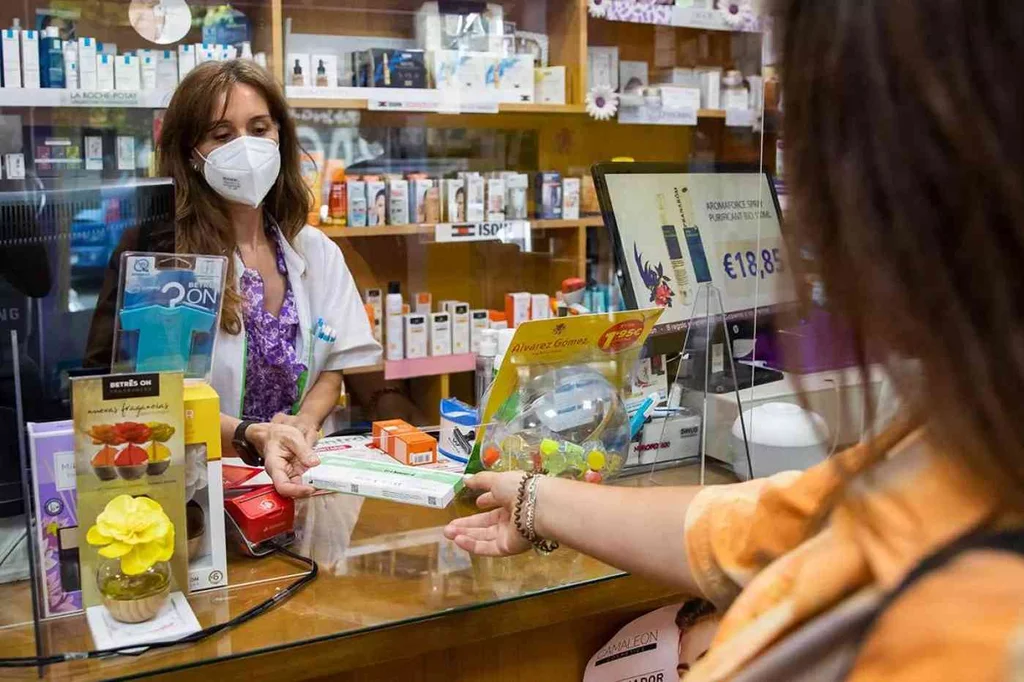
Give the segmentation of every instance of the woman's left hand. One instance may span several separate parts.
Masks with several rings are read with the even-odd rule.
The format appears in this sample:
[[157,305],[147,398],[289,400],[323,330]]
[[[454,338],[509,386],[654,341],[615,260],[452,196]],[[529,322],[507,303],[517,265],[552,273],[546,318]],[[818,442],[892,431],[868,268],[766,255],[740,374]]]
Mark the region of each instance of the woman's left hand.
[[479,508],[492,511],[453,520],[443,531],[446,538],[455,542],[458,547],[477,555],[503,557],[522,553],[530,549],[531,545],[519,532],[514,521],[514,511],[517,501],[519,488],[525,474],[520,472],[501,473],[485,472],[466,479],[466,487],[482,493],[476,502]]
[[300,431],[310,447],[314,447],[319,438],[320,426],[310,417],[301,414],[297,415],[290,415],[283,413],[278,413],[272,419],[271,423],[288,425],[293,427]]

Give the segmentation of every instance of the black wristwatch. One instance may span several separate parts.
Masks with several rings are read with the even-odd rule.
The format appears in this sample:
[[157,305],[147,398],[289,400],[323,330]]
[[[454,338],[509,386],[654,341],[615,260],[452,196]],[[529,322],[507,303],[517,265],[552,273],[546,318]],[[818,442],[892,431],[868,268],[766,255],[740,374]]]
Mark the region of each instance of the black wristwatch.
[[240,457],[247,465],[260,468],[264,467],[264,459],[253,444],[247,439],[246,434],[247,429],[258,422],[247,420],[242,420],[236,428],[232,441],[233,446],[238,453]]

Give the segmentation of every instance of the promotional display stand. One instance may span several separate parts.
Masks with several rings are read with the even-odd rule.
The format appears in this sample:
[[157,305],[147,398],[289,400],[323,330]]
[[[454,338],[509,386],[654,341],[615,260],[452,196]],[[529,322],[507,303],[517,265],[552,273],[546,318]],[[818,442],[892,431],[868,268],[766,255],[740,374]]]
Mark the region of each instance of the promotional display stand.
[[[712,390],[711,377],[720,362],[727,371],[733,389],[743,435],[743,448],[748,468],[752,477],[747,429],[742,409],[732,341],[722,302],[721,292],[711,283],[703,283],[698,287],[690,317],[691,323],[685,334],[674,384],[680,405],[671,405],[676,400],[670,395],[668,410],[679,409],[683,410],[699,405],[699,411],[702,416],[699,429],[699,447],[700,485],[705,485],[708,453],[708,413],[711,408],[709,394]],[[663,483],[658,472],[667,467],[663,457],[656,457],[650,468],[650,481],[657,484]],[[703,373],[696,376],[686,376],[686,369],[694,367],[693,355],[703,359],[702,366]],[[662,423],[661,432],[658,443],[666,442],[671,416],[666,416]],[[719,346],[713,346],[712,339],[720,326],[725,342]],[[658,448],[659,456],[664,451],[667,457],[674,454]],[[721,355],[714,351],[713,347],[721,347]],[[696,349],[690,345],[691,337],[695,342]]]

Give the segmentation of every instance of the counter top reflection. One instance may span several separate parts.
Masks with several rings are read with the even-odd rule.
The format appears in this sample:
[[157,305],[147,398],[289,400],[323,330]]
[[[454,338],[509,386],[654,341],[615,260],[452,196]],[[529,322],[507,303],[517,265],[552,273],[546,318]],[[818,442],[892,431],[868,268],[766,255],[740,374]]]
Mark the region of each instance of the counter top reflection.
[[[329,495],[302,502],[298,510],[299,540],[292,549],[314,557],[320,564],[320,577],[292,599],[248,624],[199,644],[128,658],[60,664],[46,669],[45,678],[81,680],[172,673],[176,678],[245,673],[251,679],[309,678],[413,657],[580,620],[597,622],[596,640],[576,643],[591,652],[625,620],[676,598],[671,589],[638,579],[568,549],[544,558],[531,553],[507,559],[474,558],[443,538],[442,528],[452,518],[474,512],[465,501],[440,511],[342,495]],[[273,595],[301,574],[302,567],[277,556],[253,561],[233,555],[229,566],[230,588],[191,595],[192,607],[203,626],[224,622]],[[0,658],[33,655],[33,632],[27,583],[0,587]],[[92,644],[84,616],[74,616],[42,623],[42,637],[47,653],[89,650]],[[659,474],[658,482],[692,483],[697,480],[697,468]],[[0,679],[33,679],[35,670],[0,669]],[[625,480],[620,485],[651,485],[647,475]],[[729,478],[711,472],[708,482],[721,483]]]

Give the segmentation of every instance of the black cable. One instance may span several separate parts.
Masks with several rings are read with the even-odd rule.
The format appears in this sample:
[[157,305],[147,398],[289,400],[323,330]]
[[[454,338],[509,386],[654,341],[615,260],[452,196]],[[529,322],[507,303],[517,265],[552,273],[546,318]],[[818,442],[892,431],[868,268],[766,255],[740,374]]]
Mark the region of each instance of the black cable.
[[118,656],[136,657],[153,650],[160,650],[187,644],[195,644],[227,630],[237,627],[267,612],[290,598],[318,577],[319,566],[312,558],[301,556],[282,546],[275,544],[275,552],[309,566],[309,571],[287,587],[261,603],[227,622],[213,626],[172,641],[122,647],[84,652],[72,652],[42,657],[28,657],[0,658],[0,668],[44,667],[64,662],[110,658]]

